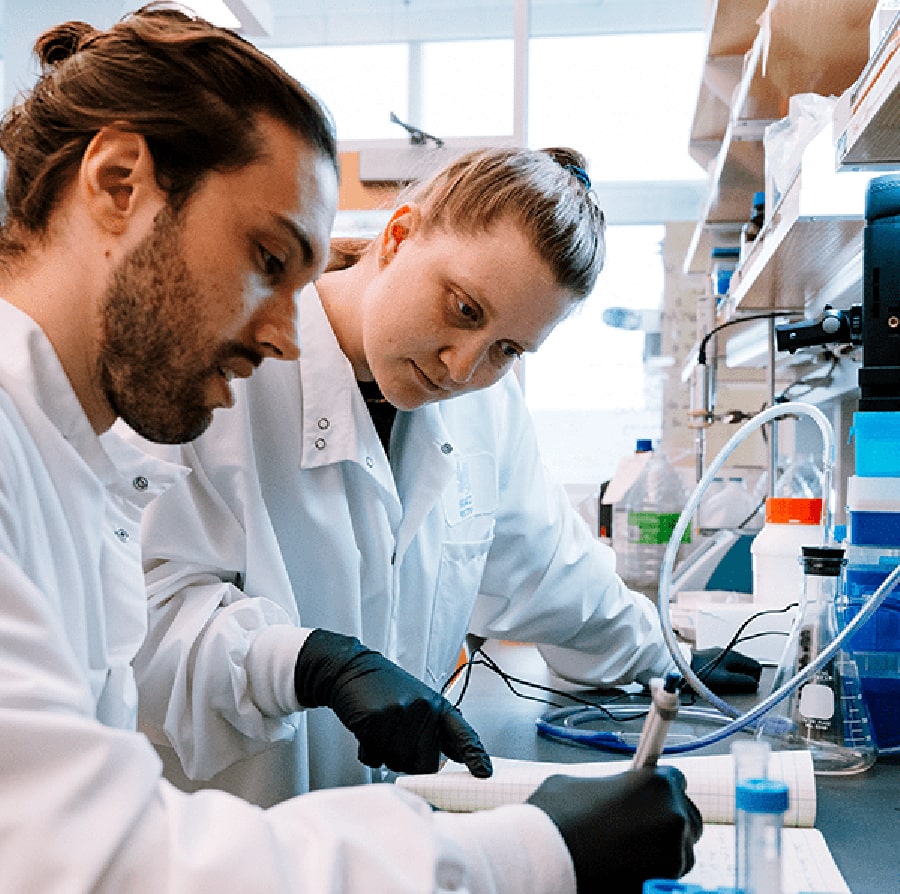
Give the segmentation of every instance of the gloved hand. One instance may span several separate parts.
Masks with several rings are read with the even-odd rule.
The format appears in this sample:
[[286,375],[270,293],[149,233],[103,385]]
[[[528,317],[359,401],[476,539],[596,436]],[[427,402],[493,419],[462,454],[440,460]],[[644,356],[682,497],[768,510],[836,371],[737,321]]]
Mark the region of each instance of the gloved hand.
[[721,661],[717,661],[722,650],[714,647],[696,652],[692,655],[690,667],[699,678],[716,695],[736,694],[752,694],[757,692],[762,669],[760,664],[754,659],[734,650],[729,650]]
[[312,632],[300,650],[295,669],[295,687],[299,702],[306,707],[329,706],[359,741],[358,760],[371,767],[385,766],[397,772],[428,773],[438,771],[442,753],[452,760],[465,764],[476,777],[486,778],[492,774],[491,762],[475,731],[449,701],[376,651],[368,649],[353,637],[318,629]]
[[685,780],[681,772],[671,766],[652,769],[629,770],[615,776],[597,779],[553,776],[545,780],[527,801],[546,812],[558,828],[573,860],[578,892],[615,891],[621,894],[640,894],[645,880],[652,878],[679,878],[692,868],[695,860],[693,848],[702,831],[702,821],[699,811],[685,793]]

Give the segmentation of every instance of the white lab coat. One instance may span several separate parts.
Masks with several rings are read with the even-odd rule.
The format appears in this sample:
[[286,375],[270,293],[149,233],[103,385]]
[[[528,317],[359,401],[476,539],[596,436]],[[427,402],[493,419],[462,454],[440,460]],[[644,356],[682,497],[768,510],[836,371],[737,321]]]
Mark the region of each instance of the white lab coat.
[[471,818],[432,814],[426,804],[389,785],[316,793],[265,811],[219,791],[187,796],[162,779],[159,759],[145,737],[134,731],[135,689],[130,662],[146,631],[146,605],[139,551],[141,508],[170,481],[172,471],[109,434],[96,438],[46,337],[29,317],[0,300],[0,894],[102,892],[159,894],[164,891],[417,892],[470,890],[488,893],[575,891],[571,861],[550,818],[528,804]]
[[388,462],[347,360],[341,351],[313,286],[300,295],[301,359],[295,363],[266,361],[251,379],[237,383],[235,408],[218,414],[207,434],[183,448],[151,448],[191,467],[194,473],[152,505],[144,528],[152,631],[137,664],[139,680],[154,696],[142,699],[142,727],[160,748],[169,778],[185,789],[209,781],[266,806],[297,790],[349,784],[369,778],[356,756],[356,742],[327,708],[298,714],[292,678],[297,651],[309,627],[355,635],[437,689],[453,670],[466,634],[539,643],[549,666],[566,677],[595,684],[643,680],[673,668],[652,602],[626,588],[614,571],[614,553],[593,538],[561,487],[549,481],[538,454],[533,428],[516,379],[511,374],[492,388],[396,415]]

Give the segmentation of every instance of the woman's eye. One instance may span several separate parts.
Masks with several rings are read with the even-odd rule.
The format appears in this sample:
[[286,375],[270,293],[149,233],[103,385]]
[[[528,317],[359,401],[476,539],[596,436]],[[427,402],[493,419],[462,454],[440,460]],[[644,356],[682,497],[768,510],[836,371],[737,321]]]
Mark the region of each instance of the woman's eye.
[[512,359],[518,358],[522,352],[514,343],[505,340],[499,342],[498,345],[501,352],[505,357]]
[[285,265],[282,260],[267,250],[264,246],[259,245],[259,253],[261,266],[265,274],[272,277],[278,276],[284,271]]

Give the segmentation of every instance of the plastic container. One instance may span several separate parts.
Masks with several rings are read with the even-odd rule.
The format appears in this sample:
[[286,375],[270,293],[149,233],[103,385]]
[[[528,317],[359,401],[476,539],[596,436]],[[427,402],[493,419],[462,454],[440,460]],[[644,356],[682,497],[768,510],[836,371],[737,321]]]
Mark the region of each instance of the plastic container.
[[652,879],[644,882],[641,894],[743,894],[731,887],[720,887],[712,889],[699,885],[668,879]]
[[[611,535],[611,544],[619,556],[618,563],[621,572],[622,557],[627,549],[627,540],[626,533],[628,522],[628,511],[623,498],[627,495],[627,490],[611,506],[609,531]],[[636,440],[634,456],[645,455],[648,459],[653,450],[652,439],[640,438]],[[622,462],[617,470],[613,480],[617,480]],[[632,484],[637,480],[636,475],[633,479],[629,478]],[[632,460],[633,456],[627,459]]]
[[[671,535],[688,498],[688,494],[677,471],[671,466],[662,452],[653,451],[640,475],[615,508],[613,526],[613,543],[617,558],[617,571],[629,587],[646,592],[655,593],[658,587],[659,573]],[[683,543],[690,542],[690,530],[684,533]]]
[[735,785],[750,779],[769,778],[768,770],[771,753],[770,744],[756,739],[736,739],[731,746],[731,753],[734,766]]
[[762,229],[765,219],[765,191],[758,191],[753,194],[750,219],[742,227],[740,237],[740,262],[744,261],[758,235]]
[[787,461],[782,472],[776,479],[772,496],[777,497],[794,497],[817,498],[823,495],[823,481],[821,469],[812,455],[802,455],[792,457]]
[[850,476],[847,483],[847,499],[850,539],[855,546],[875,546],[900,544],[900,477],[868,477]]
[[854,412],[853,423],[850,432],[855,448],[855,471],[858,476],[882,478],[900,477],[900,412],[887,411]]
[[782,894],[782,836],[784,815],[789,805],[789,791],[787,785],[781,782],[763,778],[746,780],[738,783],[735,788],[735,817],[736,839],[735,864],[735,888],[745,894]]
[[733,476],[726,479],[714,478],[698,508],[698,528],[704,533],[725,529],[746,531],[760,528],[758,523],[754,522],[758,505],[757,500],[750,494],[742,477]]
[[713,295],[720,299],[728,294],[731,279],[740,257],[740,246],[730,247],[718,247],[712,248],[711,255],[711,267],[710,276]]
[[[900,593],[896,589],[888,595],[866,624],[849,640],[848,647],[851,651],[859,672],[862,694],[868,709],[876,745],[880,753],[900,753]],[[877,557],[871,563],[851,562],[845,569],[841,598],[838,602],[837,617],[839,628],[843,628],[856,616],[900,559],[897,555]],[[867,551],[854,548],[850,552],[864,558]]]
[[723,527],[722,505],[720,497],[726,486],[726,480],[722,477],[714,477],[708,486],[696,511],[695,520],[698,528],[704,533],[715,531]]
[[798,601],[802,593],[803,575],[800,563],[801,547],[821,545],[824,541],[823,502],[821,498],[771,497],[766,500],[765,524],[751,544],[753,588],[753,602],[784,606]]

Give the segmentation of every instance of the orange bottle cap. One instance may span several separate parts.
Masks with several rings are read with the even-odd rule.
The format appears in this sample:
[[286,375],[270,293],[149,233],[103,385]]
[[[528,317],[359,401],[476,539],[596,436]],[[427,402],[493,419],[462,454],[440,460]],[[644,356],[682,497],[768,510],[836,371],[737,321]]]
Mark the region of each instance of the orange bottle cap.
[[766,500],[765,514],[767,523],[782,524],[795,524],[818,525],[822,523],[823,500],[819,498],[781,498],[771,497]]

